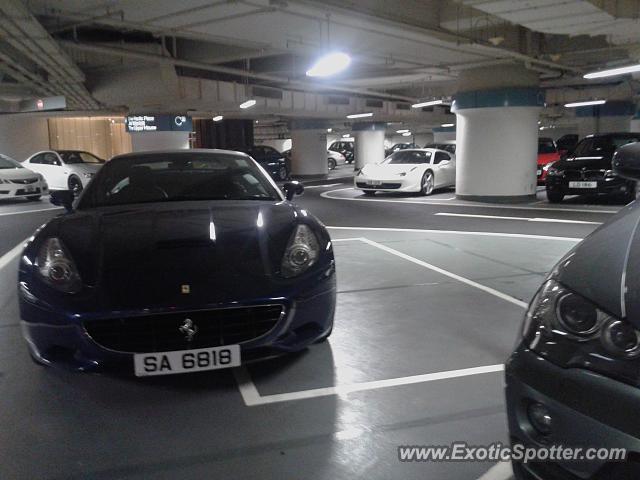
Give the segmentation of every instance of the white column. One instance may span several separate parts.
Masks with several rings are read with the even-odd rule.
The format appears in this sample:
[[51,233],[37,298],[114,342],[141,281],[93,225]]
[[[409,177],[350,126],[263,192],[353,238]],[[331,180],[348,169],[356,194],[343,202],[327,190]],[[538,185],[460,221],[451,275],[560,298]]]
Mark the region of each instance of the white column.
[[637,133],[635,132],[640,132],[640,108],[638,108],[637,112],[636,110],[635,116],[631,119],[629,127],[629,131],[632,132]]
[[306,124],[299,122],[292,124],[291,137],[292,145],[291,168],[291,175],[295,177],[304,178],[322,178],[326,177],[328,173],[326,128],[312,128],[317,126],[317,122]]
[[355,124],[353,127],[355,144],[354,146],[355,168],[359,169],[370,163],[378,163],[384,161],[384,145],[386,124],[378,123],[369,123],[367,124]]
[[539,107],[494,107],[486,108],[465,109],[457,111],[456,170],[456,193],[458,197],[476,200],[499,201],[519,200],[535,195],[536,185],[536,166]]

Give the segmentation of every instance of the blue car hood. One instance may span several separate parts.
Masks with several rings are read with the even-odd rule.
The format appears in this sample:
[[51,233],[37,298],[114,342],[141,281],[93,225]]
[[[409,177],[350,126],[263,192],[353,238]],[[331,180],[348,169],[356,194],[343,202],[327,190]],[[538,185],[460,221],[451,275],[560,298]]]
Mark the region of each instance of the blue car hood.
[[273,291],[273,285],[281,281],[278,273],[285,249],[300,215],[295,206],[287,202],[220,201],[216,202],[187,202],[102,208],[61,217],[48,228],[62,239],[74,258],[84,282],[91,286],[99,303],[117,308],[163,305],[207,304],[261,296]]
[[552,276],[571,289],[589,299],[610,313],[620,318],[626,318],[640,329],[640,233],[638,226],[640,219],[640,203],[635,202],[625,207],[610,220],[587,237],[566,255],[555,267]]

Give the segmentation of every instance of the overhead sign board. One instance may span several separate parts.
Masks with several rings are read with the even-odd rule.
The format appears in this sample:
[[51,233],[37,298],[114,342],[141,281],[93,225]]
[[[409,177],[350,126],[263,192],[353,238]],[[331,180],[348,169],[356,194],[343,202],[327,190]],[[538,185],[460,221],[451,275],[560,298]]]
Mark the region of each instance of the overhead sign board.
[[180,115],[131,115],[127,116],[125,124],[127,132],[134,133],[160,132],[163,131],[176,131],[191,132],[193,127],[191,117]]

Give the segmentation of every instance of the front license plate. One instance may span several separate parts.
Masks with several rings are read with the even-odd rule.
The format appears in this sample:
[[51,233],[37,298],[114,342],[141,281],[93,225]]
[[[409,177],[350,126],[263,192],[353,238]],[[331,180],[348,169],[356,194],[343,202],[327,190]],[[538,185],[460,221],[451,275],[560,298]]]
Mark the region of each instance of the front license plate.
[[134,367],[136,377],[145,376],[166,375],[236,367],[241,365],[240,345],[229,345],[229,346],[177,351],[145,353],[134,355]]
[[35,191],[35,187],[33,186],[26,186],[26,189],[25,187],[26,192],[33,192]]
[[597,182],[593,181],[594,182],[588,181],[570,181],[569,184],[569,188],[575,188],[579,189],[588,188],[597,188]]
[[367,183],[369,185],[375,186],[383,184],[382,183],[382,181],[376,180],[368,180]]

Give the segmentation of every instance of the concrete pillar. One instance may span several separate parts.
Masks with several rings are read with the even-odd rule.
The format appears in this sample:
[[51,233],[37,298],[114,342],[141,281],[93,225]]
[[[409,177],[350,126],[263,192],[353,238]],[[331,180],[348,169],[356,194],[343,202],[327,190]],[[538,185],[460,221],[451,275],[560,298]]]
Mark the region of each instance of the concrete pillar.
[[314,120],[295,120],[290,124],[291,136],[291,176],[304,179],[322,178],[326,178],[328,173],[327,150],[327,134],[325,122]]
[[354,135],[355,144],[354,146],[355,168],[359,169],[370,163],[378,163],[383,161],[385,153],[384,148],[384,144],[386,127],[386,123],[355,123],[352,128]]
[[456,130],[456,196],[461,199],[492,202],[511,202],[524,201],[535,198],[536,184],[536,166],[539,110],[544,105],[544,95],[537,87],[537,75],[515,65],[497,79],[494,70],[484,68],[464,71],[459,80],[459,86],[452,109],[457,115]]

